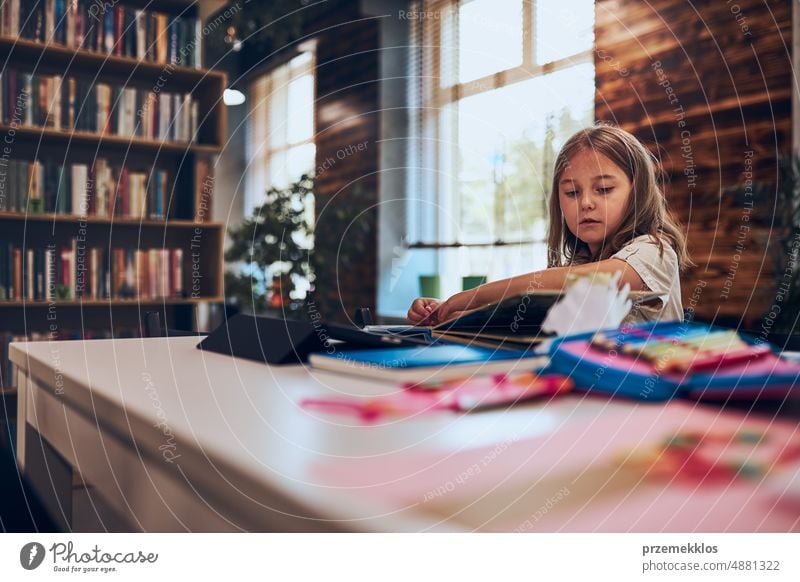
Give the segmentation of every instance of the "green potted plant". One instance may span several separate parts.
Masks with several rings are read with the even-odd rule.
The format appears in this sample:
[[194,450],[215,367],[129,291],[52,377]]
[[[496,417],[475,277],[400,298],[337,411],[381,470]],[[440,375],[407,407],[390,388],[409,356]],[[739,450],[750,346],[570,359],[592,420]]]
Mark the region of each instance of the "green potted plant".
[[256,313],[263,313],[271,311],[291,312],[296,311],[302,306],[302,300],[295,294],[298,279],[310,280],[314,276],[308,259],[313,243],[310,216],[313,207],[314,183],[312,176],[303,175],[300,179],[284,189],[271,188],[267,191],[264,203],[255,209],[252,216],[246,219],[238,227],[228,231],[230,244],[224,255],[229,269],[225,273],[226,299],[240,310]]
[[[347,275],[344,285],[354,284],[349,274],[355,273],[362,262],[369,244],[374,244],[371,217],[353,202],[366,197],[359,185],[347,192],[343,192],[321,210],[316,220],[312,219],[316,199],[314,177],[304,174],[299,180],[283,189],[269,188],[264,203],[236,228],[228,230],[230,244],[225,253],[227,268],[225,279],[226,301],[242,311],[253,313],[269,313],[283,317],[303,317],[312,311],[327,319],[335,319],[341,316],[338,277]],[[302,279],[311,288],[305,297],[295,288]]]

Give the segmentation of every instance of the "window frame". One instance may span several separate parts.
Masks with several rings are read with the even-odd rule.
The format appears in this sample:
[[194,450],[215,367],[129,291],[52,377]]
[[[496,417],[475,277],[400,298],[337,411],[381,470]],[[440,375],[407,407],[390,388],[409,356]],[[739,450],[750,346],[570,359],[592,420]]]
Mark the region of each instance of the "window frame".
[[[247,165],[245,175],[245,216],[249,215],[253,209],[263,203],[266,190],[277,185],[271,172],[271,160],[277,155],[286,154],[295,148],[307,145],[316,145],[317,122],[316,115],[316,47],[309,43],[288,59],[263,70],[254,72],[248,76],[247,89],[248,117],[245,148],[247,157]],[[310,137],[296,142],[290,142],[288,138],[290,111],[291,104],[288,99],[288,92],[291,82],[310,74],[312,82],[312,123]],[[270,122],[274,100],[284,95],[286,99],[286,110],[282,116],[282,120],[278,128],[271,127]],[[278,129],[282,132],[282,138],[277,146],[272,145],[273,132]],[[307,61],[298,66],[291,65],[298,58],[307,54],[311,57]],[[309,169],[309,173],[313,175],[316,164],[316,159]],[[263,179],[256,175],[260,172]],[[256,112],[257,107],[262,111]],[[265,87],[258,87],[263,83]]]
[[[448,153],[451,160],[444,160],[444,147],[424,147],[424,155],[432,157],[441,177],[438,184],[426,183],[423,191],[436,193],[427,202],[443,210],[435,224],[425,224],[424,213],[414,204],[409,205],[408,224],[417,232],[410,232],[410,248],[492,247],[513,244],[534,244],[544,242],[539,238],[517,241],[506,240],[495,223],[496,238],[491,242],[464,243],[454,236],[452,224],[445,220],[444,215],[460,213],[458,157],[458,137],[457,106],[462,99],[499,89],[583,64],[594,64],[594,47],[542,64],[536,64],[535,28],[536,0],[522,0],[522,64],[471,80],[443,86],[442,72],[449,66],[453,75],[457,77],[459,8],[463,0],[423,0],[419,4],[427,12],[441,15],[432,21],[434,26],[424,26],[421,35],[422,51],[434,51],[433,59],[423,53],[422,62],[430,63],[433,69],[421,83],[421,129],[424,139],[436,144],[452,143],[452,148]],[[448,24],[456,32],[448,48],[442,41]],[[452,120],[445,136],[441,121],[443,115],[450,115]],[[446,66],[443,61],[445,53],[449,53],[452,64]]]

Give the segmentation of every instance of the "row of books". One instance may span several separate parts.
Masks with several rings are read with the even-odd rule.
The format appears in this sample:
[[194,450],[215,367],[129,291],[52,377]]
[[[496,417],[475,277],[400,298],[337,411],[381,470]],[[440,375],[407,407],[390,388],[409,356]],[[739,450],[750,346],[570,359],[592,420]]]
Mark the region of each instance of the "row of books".
[[5,0],[0,6],[0,29],[5,36],[20,37],[41,42],[53,42],[72,48],[80,48],[117,56],[125,56],[158,63],[199,67],[201,62],[200,42],[201,24],[199,19],[182,15],[172,15],[128,7],[116,2],[97,0]]
[[86,216],[163,219],[167,213],[169,185],[167,170],[155,169],[150,173],[143,171],[134,171],[125,166],[113,165],[103,158],[97,158],[92,165],[74,163],[63,165],[54,160],[6,160],[0,156],[0,211],[36,213],[45,212]]
[[98,330],[83,329],[71,330],[63,330],[59,329],[55,331],[37,332],[30,332],[26,334],[6,332],[0,332],[0,388],[5,389],[15,388],[16,384],[9,358],[9,345],[13,342],[38,341],[49,341],[103,339],[112,337],[127,338],[141,337],[140,331],[135,329],[124,329],[116,330],[113,334],[108,330],[104,329]]
[[71,245],[52,245],[42,248],[20,248],[11,243],[0,246],[0,300],[52,301],[81,299],[138,299],[179,298],[184,296],[183,273],[183,250],[179,248],[165,249],[144,249],[114,248],[110,250],[99,247],[87,247],[74,238]]
[[8,69],[0,73],[0,109],[3,123],[66,130],[73,129],[101,134],[189,142],[195,137],[199,113],[198,104],[189,93],[182,94],[115,86],[67,77],[34,74]]

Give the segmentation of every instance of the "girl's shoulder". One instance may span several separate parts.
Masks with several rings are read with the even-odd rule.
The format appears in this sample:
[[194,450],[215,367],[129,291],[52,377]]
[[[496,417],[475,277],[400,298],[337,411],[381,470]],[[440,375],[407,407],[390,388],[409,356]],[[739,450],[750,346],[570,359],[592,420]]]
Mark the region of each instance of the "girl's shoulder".
[[671,247],[670,242],[664,237],[647,233],[645,234],[639,235],[632,239],[629,244],[653,244],[658,245],[659,241],[666,247]]
[[653,258],[657,257],[662,260],[666,260],[677,264],[677,254],[670,241],[665,238],[650,234],[643,234],[632,239],[617,252],[612,256],[618,258],[625,258],[633,254],[639,254],[654,255]]
[[674,255],[675,251],[670,240],[664,237],[651,234],[644,234],[633,238],[629,244],[640,245],[645,244],[650,245],[659,246],[659,242],[663,246],[664,250],[672,252]]

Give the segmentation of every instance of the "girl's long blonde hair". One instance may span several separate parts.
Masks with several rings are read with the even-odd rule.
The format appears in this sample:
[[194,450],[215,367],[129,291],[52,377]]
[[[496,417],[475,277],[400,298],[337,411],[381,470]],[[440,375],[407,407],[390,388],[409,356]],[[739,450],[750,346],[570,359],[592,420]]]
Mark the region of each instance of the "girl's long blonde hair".
[[[549,201],[548,258],[548,267],[587,263],[609,258],[636,237],[650,233],[655,239],[662,254],[664,241],[668,242],[677,254],[679,267],[681,271],[693,264],[688,255],[685,236],[678,224],[668,212],[665,198],[658,184],[657,172],[659,166],[654,156],[630,133],[620,128],[608,125],[598,125],[578,131],[563,146],[555,161],[552,189]],[[613,162],[627,175],[632,185],[631,202],[617,231],[604,242],[596,257],[592,254],[587,244],[581,241],[568,229],[560,206],[558,184],[571,158],[581,150],[589,150],[603,155]]]

